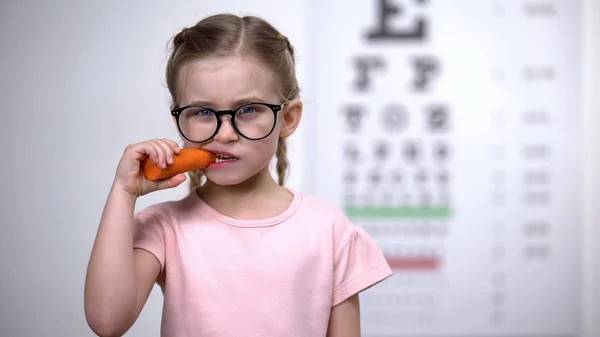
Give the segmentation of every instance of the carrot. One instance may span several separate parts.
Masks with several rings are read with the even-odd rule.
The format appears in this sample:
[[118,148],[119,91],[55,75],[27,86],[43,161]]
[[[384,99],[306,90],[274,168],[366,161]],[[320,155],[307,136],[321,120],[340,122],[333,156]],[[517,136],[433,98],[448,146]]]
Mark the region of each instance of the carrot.
[[169,165],[165,169],[158,167],[148,156],[142,163],[142,169],[146,179],[155,181],[156,180],[166,179],[176,175],[177,174],[205,168],[216,161],[216,155],[213,153],[206,150],[193,148],[182,148],[179,154],[175,154],[173,160],[173,164]]

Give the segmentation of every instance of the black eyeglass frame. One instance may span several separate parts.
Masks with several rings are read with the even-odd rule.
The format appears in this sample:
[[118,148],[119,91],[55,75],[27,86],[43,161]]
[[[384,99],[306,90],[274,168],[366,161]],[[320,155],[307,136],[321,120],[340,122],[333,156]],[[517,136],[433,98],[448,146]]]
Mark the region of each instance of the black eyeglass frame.
[[[171,115],[175,117],[180,134],[187,140],[194,143],[201,143],[206,142],[214,138],[220,129],[222,122],[221,117],[228,114],[231,118],[231,123],[236,133],[244,138],[251,140],[261,140],[270,136],[275,128],[277,121],[277,113],[283,109],[287,102],[279,104],[272,104],[261,102],[252,102],[243,104],[232,110],[217,110],[199,105],[190,105],[176,108],[171,111]],[[235,116],[238,110],[250,105],[261,105],[270,108],[274,115],[274,120],[272,128],[265,136],[257,138],[250,138],[243,134],[238,128],[235,121]],[[201,141],[188,138],[184,133],[180,125],[180,116],[182,112],[189,108],[198,108],[211,111],[216,117],[217,121],[217,125],[213,134],[209,137]]]

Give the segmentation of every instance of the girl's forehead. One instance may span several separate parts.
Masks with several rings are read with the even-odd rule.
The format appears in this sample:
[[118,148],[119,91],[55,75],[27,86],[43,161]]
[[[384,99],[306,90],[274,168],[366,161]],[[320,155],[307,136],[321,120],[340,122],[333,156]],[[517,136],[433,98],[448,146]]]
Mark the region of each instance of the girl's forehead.
[[231,104],[245,97],[259,97],[266,101],[271,101],[277,98],[275,83],[272,73],[269,69],[247,57],[235,56],[229,57],[212,58],[197,60],[184,65],[180,70],[178,86],[179,105],[186,105],[196,102],[203,102],[219,108],[231,108]]

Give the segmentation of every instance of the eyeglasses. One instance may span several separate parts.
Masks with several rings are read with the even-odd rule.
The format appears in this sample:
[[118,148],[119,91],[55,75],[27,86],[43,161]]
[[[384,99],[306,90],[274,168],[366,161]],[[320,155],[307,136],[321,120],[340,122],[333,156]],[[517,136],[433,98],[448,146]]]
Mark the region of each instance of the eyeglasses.
[[185,139],[191,142],[205,142],[213,138],[218,132],[222,124],[221,117],[225,115],[231,116],[231,122],[233,127],[238,134],[246,139],[255,140],[263,139],[269,136],[273,131],[275,127],[277,113],[283,109],[285,102],[279,105],[263,103],[247,103],[233,110],[216,110],[201,106],[192,105],[174,109],[171,113],[176,119],[179,131]]

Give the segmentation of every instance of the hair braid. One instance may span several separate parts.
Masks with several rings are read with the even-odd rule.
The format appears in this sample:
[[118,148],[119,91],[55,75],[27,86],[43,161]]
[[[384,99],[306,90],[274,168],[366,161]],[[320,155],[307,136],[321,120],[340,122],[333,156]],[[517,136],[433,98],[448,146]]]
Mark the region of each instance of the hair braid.
[[188,174],[190,178],[189,186],[190,190],[192,190],[202,184],[202,177],[203,175],[199,172],[201,171],[189,171]]
[[277,147],[276,153],[277,163],[276,167],[278,176],[278,181],[279,185],[283,186],[286,178],[286,174],[289,166],[289,161],[287,157],[287,144],[285,138],[280,138]]

